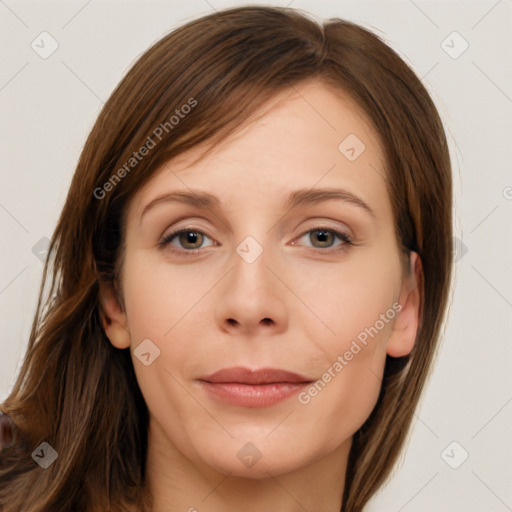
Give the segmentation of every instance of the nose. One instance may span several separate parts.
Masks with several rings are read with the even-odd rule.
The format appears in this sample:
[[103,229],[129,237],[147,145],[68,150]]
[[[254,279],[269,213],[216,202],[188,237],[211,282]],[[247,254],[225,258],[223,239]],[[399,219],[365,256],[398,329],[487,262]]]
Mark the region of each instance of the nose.
[[287,300],[290,294],[283,282],[287,282],[277,258],[271,259],[271,251],[264,249],[254,261],[250,258],[244,258],[243,248],[238,252],[234,251],[229,263],[231,270],[223,280],[218,290],[218,303],[216,309],[216,321],[222,331],[238,336],[274,335],[286,330],[288,326],[288,311]]

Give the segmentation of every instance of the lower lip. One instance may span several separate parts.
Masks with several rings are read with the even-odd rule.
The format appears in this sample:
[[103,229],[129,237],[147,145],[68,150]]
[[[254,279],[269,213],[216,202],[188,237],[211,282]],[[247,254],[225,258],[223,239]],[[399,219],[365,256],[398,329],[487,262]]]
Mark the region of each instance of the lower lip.
[[280,402],[296,394],[311,383],[278,383],[259,385],[252,385],[236,383],[213,383],[201,381],[202,386],[212,397],[231,404],[243,407],[261,408],[271,406]]

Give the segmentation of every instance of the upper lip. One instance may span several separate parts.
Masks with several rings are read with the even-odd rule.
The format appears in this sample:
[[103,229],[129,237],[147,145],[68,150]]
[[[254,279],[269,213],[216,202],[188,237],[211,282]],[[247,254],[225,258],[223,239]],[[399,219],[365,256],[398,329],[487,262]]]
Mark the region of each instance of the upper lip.
[[257,385],[258,384],[285,383],[292,383],[311,382],[314,380],[302,375],[284,370],[270,368],[252,369],[241,367],[234,367],[222,369],[210,375],[200,378],[200,380],[212,383],[236,383]]

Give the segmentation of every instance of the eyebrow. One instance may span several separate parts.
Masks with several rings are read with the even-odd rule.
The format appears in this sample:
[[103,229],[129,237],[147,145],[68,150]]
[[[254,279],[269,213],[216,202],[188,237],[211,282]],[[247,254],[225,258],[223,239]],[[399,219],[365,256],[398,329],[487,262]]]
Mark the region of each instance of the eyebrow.
[[[365,202],[357,196],[345,190],[332,188],[299,189],[290,194],[284,204],[287,208],[292,209],[301,206],[305,206],[317,204],[329,200],[340,200],[353,205],[364,211],[375,219],[376,215],[375,211]],[[143,209],[140,219],[151,209],[160,204],[175,203],[187,204],[203,210],[220,209],[222,205],[220,199],[216,196],[208,192],[195,190],[188,191],[179,191],[163,194],[150,201]]]

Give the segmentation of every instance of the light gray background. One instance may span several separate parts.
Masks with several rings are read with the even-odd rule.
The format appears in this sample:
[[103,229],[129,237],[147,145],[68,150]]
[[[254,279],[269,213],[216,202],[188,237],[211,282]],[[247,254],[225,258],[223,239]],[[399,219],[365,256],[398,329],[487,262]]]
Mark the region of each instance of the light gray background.
[[[452,146],[456,201],[456,287],[445,337],[407,448],[393,479],[368,507],[369,512],[429,511],[494,512],[512,511],[512,378],[511,374],[512,278],[509,265],[512,260],[512,179],[510,154],[512,127],[512,0],[460,1],[296,1],[253,2],[296,7],[307,10],[319,18],[344,17],[377,32],[410,63],[430,91],[442,115]],[[0,222],[3,244],[0,253],[0,401],[10,392],[25,350],[40,283],[45,240],[51,236],[83,143],[102,105],[131,64],[150,45],[172,29],[193,18],[245,2],[213,0],[177,1],[65,1],[57,2],[0,0],[0,131],[1,158]],[[60,44],[50,58],[42,59],[30,45],[45,30]],[[451,32],[457,31],[470,46],[459,58],[453,58],[465,42]],[[470,455],[456,470],[451,467],[460,464],[466,451]]]

